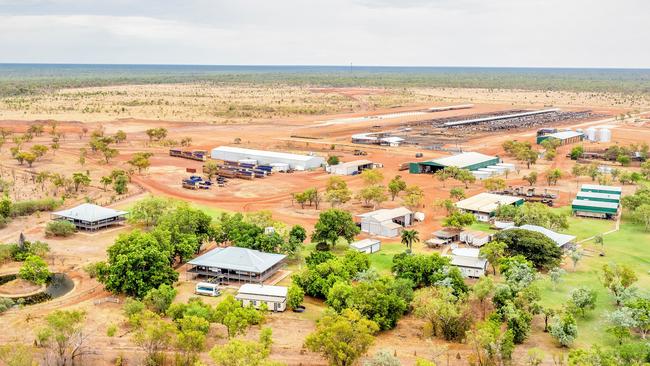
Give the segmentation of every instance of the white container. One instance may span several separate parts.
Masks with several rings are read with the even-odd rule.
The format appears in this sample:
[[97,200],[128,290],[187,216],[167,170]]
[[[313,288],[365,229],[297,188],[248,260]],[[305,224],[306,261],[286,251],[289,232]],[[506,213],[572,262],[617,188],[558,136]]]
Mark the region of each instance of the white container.
[[210,296],[218,296],[220,295],[220,291],[218,285],[216,284],[205,282],[200,282],[196,284],[195,291],[196,294]]
[[589,141],[595,142],[597,139],[597,132],[596,128],[592,127],[591,127],[586,130],[586,136]]
[[244,164],[248,164],[257,165],[257,160],[253,159],[241,159],[237,162]]
[[599,131],[598,137],[598,141],[601,142],[606,143],[611,142],[611,136],[612,138],[611,130],[610,130],[606,128],[601,128]]
[[482,171],[472,171],[472,173],[477,179],[481,180],[489,178],[492,174],[493,173]]

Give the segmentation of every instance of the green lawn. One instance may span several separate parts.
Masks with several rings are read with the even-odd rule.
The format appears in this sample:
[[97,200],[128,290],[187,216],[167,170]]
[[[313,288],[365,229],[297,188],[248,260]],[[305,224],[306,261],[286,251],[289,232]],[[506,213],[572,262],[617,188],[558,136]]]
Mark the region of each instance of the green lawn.
[[571,210],[570,206],[554,209],[558,212],[566,213],[570,217],[568,218],[569,228],[561,232],[576,236],[576,240],[578,241],[615,229],[615,221],[611,220],[595,219],[575,217],[571,216]]
[[406,247],[400,243],[382,243],[380,251],[369,255],[370,264],[372,268],[375,268],[380,274],[384,275],[388,275],[392,273],[391,270],[393,258],[396,254],[404,253]]
[[[608,325],[604,318],[606,312],[614,310],[613,296],[601,285],[600,276],[602,266],[607,263],[625,264],[634,269],[639,279],[636,285],[643,291],[650,290],[650,233],[643,231],[642,227],[626,220],[622,221],[620,231],[605,236],[605,250],[606,254],[603,258],[598,255],[600,249],[591,241],[582,244],[588,254],[579,262],[575,272],[568,266],[568,273],[563,277],[563,281],[554,291],[549,280],[545,278],[541,281],[542,297],[542,304],[560,309],[566,302],[572,289],[583,286],[594,289],[598,292],[597,308],[589,313],[586,318],[578,318],[579,332],[578,345],[592,344],[615,345],[615,339],[606,332]],[[608,225],[588,219],[573,219],[570,232],[575,235],[591,236],[598,227],[609,230]]]

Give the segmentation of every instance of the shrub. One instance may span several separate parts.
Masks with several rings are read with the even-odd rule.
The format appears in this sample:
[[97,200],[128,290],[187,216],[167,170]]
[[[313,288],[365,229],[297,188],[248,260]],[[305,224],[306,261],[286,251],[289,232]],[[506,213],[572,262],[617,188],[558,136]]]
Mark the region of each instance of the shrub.
[[45,199],[33,200],[21,201],[13,203],[11,210],[11,217],[27,216],[32,214],[36,212],[52,211],[59,207],[63,202],[52,198],[43,198]]
[[170,285],[162,284],[156,289],[152,289],[148,291],[144,298],[144,302],[151,310],[160,314],[164,314],[167,310],[173,301],[177,294],[177,290]]
[[8,298],[4,298],[0,297],[0,313],[2,313],[8,310],[14,305],[14,301],[13,300]]
[[45,233],[46,237],[66,237],[70,236],[76,232],[76,226],[72,223],[66,220],[57,220],[55,221],[50,221],[46,226]]
[[117,328],[115,324],[110,324],[107,329],[106,334],[108,337],[114,337],[117,331]]
[[49,270],[47,265],[45,261],[41,258],[35,255],[31,255],[26,258],[24,263],[19,272],[19,277],[25,280],[41,285],[46,283],[50,278],[52,274]]
[[287,306],[292,309],[295,309],[302,305],[304,298],[304,292],[302,288],[295,284],[293,284],[288,288],[287,301]]

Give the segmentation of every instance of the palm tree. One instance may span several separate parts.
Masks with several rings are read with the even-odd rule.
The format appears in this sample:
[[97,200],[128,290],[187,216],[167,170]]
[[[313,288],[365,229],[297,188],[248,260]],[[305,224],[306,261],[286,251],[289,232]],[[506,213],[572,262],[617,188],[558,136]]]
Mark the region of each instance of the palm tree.
[[420,240],[418,231],[414,230],[404,230],[401,234],[401,243],[405,245],[407,248],[407,252],[411,253],[412,249],[412,246],[414,242],[419,242]]

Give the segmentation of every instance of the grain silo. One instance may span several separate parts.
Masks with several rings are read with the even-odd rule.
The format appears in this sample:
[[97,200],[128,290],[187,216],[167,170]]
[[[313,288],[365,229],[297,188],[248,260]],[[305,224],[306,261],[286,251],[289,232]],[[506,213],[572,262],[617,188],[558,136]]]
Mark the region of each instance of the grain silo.
[[601,128],[599,131],[598,137],[598,141],[601,142],[606,143],[611,142],[611,138],[612,134],[611,135],[611,130],[607,128]]
[[597,131],[596,128],[592,127],[591,127],[586,130],[586,135],[588,140],[593,142],[597,140],[596,135],[597,135]]

